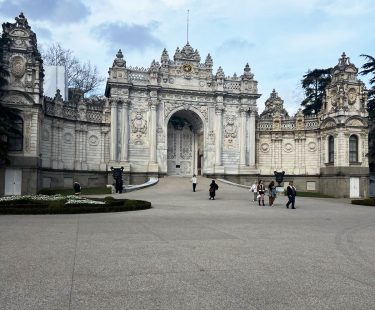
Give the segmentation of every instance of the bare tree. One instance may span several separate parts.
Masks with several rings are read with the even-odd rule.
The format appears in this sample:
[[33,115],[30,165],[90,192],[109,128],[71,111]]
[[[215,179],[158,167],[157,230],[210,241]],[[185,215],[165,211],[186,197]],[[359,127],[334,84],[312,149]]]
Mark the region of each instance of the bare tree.
[[105,79],[99,75],[97,67],[92,65],[89,61],[83,64],[74,56],[72,51],[68,49],[63,48],[60,43],[54,43],[45,50],[41,52],[43,60],[46,65],[50,65],[65,66],[66,71],[67,75],[67,81],[68,87],[73,88],[77,88],[81,90],[83,94],[93,93],[100,85]]

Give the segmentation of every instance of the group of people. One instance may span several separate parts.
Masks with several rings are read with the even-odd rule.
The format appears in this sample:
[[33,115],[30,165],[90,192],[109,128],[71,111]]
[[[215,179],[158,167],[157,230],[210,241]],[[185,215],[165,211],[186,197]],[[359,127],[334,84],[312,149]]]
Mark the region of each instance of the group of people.
[[[259,180],[258,184],[254,184],[250,187],[249,191],[253,192],[254,197],[253,198],[253,202],[258,201],[259,206],[265,206],[265,202],[264,202],[266,190],[266,188],[262,180]],[[290,204],[292,209],[295,209],[295,205],[296,189],[293,184],[293,181],[290,181],[287,190],[288,201],[285,208],[289,208]],[[274,181],[271,181],[268,186],[269,206],[272,207],[274,206],[274,202],[276,198],[277,194],[276,186],[275,185]]]
[[[266,188],[262,180],[259,180],[258,184],[254,184],[250,187],[249,191],[253,192],[254,195],[253,202],[258,201],[258,205],[266,206],[264,201],[266,192]],[[292,209],[295,209],[295,205],[296,189],[293,184],[293,181],[290,181],[287,190],[288,201],[285,208],[289,208],[290,204]],[[268,186],[269,206],[274,208],[274,202],[276,198],[277,194],[276,186],[274,181],[271,181]],[[209,187],[209,200],[215,200],[216,191],[217,191],[219,187],[213,179]],[[195,174],[194,174],[191,180],[193,188],[193,192],[197,191],[196,190],[197,182],[197,178]]]
[[[209,200],[215,200],[216,192],[217,191],[219,187],[216,183],[215,180],[212,180],[209,187]],[[197,178],[195,174],[194,174],[191,180],[193,188],[193,192],[197,191],[196,190],[197,182]]]

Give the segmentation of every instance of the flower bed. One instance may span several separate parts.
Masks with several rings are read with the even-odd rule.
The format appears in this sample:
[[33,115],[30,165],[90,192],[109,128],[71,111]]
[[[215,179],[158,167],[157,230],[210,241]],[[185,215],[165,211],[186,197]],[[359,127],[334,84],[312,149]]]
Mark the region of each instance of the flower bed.
[[81,213],[115,212],[142,210],[151,208],[151,203],[146,201],[123,199],[119,200],[112,197],[106,197],[103,199],[89,199],[72,195],[70,196],[55,195],[51,196],[45,195],[38,195],[34,196],[30,195],[24,196],[9,196],[0,198],[0,214],[58,214]]

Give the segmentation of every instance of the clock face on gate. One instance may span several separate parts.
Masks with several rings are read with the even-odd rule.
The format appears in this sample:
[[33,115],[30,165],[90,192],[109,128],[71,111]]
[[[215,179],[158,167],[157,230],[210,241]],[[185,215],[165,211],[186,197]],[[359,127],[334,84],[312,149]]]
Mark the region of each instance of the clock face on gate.
[[183,70],[188,73],[190,73],[192,70],[192,66],[189,64],[184,64],[183,66]]

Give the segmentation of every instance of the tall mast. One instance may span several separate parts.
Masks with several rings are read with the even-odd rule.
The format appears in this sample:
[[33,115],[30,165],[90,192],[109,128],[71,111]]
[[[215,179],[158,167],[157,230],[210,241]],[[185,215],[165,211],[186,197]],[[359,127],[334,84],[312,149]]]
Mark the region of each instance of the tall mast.
[[189,44],[189,10],[187,10],[187,44]]

